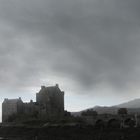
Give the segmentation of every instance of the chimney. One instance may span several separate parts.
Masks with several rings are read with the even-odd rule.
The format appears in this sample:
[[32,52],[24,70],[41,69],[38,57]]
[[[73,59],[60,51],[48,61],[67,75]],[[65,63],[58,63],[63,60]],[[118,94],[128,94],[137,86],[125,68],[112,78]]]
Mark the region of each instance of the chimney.
[[45,89],[45,86],[41,86],[41,89]]
[[57,84],[54,86],[59,87],[59,85]]
[[33,100],[30,100],[30,103],[33,103]]

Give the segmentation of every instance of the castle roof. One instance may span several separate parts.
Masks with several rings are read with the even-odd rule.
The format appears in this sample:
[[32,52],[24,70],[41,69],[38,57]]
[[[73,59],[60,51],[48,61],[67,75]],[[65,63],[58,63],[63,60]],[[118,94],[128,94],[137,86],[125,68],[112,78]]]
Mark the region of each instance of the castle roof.
[[12,104],[20,102],[22,102],[21,98],[13,99],[7,99],[7,98],[3,101],[7,103],[12,103]]
[[48,86],[50,87],[41,86],[41,90],[39,91],[47,91],[49,93],[57,93],[55,92],[59,93],[57,92],[62,92],[59,87],[57,83],[55,86]]

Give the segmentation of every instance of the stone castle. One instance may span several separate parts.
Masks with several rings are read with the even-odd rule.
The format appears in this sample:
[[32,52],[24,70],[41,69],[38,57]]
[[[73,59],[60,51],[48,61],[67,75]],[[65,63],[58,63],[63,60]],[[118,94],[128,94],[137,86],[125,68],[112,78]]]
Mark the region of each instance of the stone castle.
[[55,86],[47,87],[43,86],[42,85],[40,90],[37,94],[36,92],[36,102],[33,102],[31,99],[29,103],[24,103],[21,98],[15,99],[7,99],[9,98],[4,99],[3,103],[2,104],[2,122],[9,122],[10,120],[9,118],[13,115],[26,115],[35,116],[40,119],[45,119],[54,117],[59,118],[57,117],[62,117],[64,114],[64,92],[60,90],[60,89],[57,83]]

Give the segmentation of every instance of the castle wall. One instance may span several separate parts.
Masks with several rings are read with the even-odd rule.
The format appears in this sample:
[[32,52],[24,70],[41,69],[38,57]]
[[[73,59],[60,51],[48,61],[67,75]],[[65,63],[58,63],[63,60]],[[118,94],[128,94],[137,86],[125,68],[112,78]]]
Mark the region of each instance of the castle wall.
[[36,102],[31,101],[28,103],[24,103],[24,114],[32,116],[37,117],[39,113],[40,112],[39,107],[36,103]]
[[23,102],[19,99],[13,99],[11,100],[5,99],[3,103],[2,104],[2,120],[3,122],[8,121],[9,116],[12,116],[10,115],[21,113],[23,110]]

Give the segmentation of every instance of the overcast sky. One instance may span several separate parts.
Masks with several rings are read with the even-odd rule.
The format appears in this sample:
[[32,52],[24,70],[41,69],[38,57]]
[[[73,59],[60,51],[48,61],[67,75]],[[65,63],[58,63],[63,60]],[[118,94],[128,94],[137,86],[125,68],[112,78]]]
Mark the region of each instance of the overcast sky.
[[41,85],[53,85],[57,82],[59,84],[61,89],[65,91],[65,108],[70,111],[74,111],[83,109],[97,105],[112,105],[140,97],[140,7],[140,0],[0,0],[0,91],[1,103],[5,97],[11,98],[22,97],[24,101],[35,99],[35,94],[39,89]]

